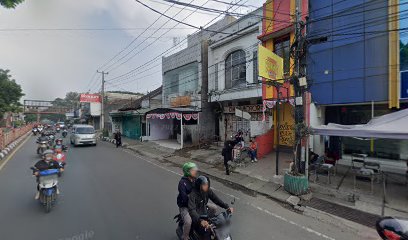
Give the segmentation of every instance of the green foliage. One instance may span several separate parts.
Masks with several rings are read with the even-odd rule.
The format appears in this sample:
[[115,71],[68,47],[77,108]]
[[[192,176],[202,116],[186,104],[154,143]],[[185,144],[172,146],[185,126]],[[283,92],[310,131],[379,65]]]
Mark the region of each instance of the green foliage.
[[14,79],[11,79],[11,75],[9,75],[9,70],[4,70],[0,69],[0,117],[1,117],[7,112],[21,112],[21,104],[19,101],[24,94],[23,93],[20,85],[16,83]]
[[23,0],[0,0],[0,5],[6,8],[14,8],[19,4],[25,1]]
[[25,121],[29,123],[35,122],[37,121],[37,117],[36,114],[25,114]]
[[76,92],[68,92],[65,97],[66,98],[56,98],[53,102],[53,106],[63,107],[74,108],[78,106],[79,106],[79,104],[80,94]]

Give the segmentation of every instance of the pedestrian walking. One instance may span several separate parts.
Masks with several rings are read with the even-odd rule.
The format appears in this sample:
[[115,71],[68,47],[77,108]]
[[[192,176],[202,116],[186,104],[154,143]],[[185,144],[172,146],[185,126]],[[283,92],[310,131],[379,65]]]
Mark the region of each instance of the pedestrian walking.
[[230,175],[229,164],[229,163],[227,162],[232,161],[232,143],[229,141],[225,141],[224,146],[224,148],[222,150],[222,155],[224,158],[224,164],[226,171],[226,175]]
[[118,129],[115,134],[114,137],[116,145],[117,148],[122,145],[121,134],[120,130]]

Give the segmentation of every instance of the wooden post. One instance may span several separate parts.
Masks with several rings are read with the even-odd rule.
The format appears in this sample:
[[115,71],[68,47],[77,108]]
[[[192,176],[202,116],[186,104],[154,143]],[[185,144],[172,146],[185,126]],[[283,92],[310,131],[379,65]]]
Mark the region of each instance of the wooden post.
[[183,149],[183,145],[184,143],[183,142],[184,138],[183,140],[184,136],[183,129],[183,115],[181,112],[181,121],[180,119],[181,127],[181,149]]

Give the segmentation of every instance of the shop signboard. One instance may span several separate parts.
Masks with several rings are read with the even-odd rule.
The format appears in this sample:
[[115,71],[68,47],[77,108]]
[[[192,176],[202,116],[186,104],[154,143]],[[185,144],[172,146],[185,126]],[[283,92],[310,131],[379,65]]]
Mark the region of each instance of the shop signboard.
[[224,113],[228,113],[235,114],[237,108],[238,109],[248,113],[262,112],[263,106],[262,104],[256,104],[258,105],[253,105],[235,106],[230,106],[224,107]]
[[[283,59],[274,53],[270,50],[266,48],[261,45],[258,45],[258,68],[259,76],[265,79],[266,82],[271,81],[283,81]],[[274,88],[270,85],[266,84],[263,94],[263,99],[269,99],[273,98]]]
[[82,103],[86,102],[93,103],[100,103],[101,101],[100,95],[98,94],[80,94],[80,102]]

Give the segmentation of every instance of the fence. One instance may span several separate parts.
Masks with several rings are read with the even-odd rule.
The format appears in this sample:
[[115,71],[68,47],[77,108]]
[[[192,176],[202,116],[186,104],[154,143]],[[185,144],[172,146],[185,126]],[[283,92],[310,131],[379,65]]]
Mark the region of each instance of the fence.
[[33,127],[30,123],[29,125],[23,126],[19,128],[16,128],[8,130],[4,128],[0,128],[0,150],[5,148],[8,145],[14,141],[18,138],[30,131],[31,131],[32,127]]

